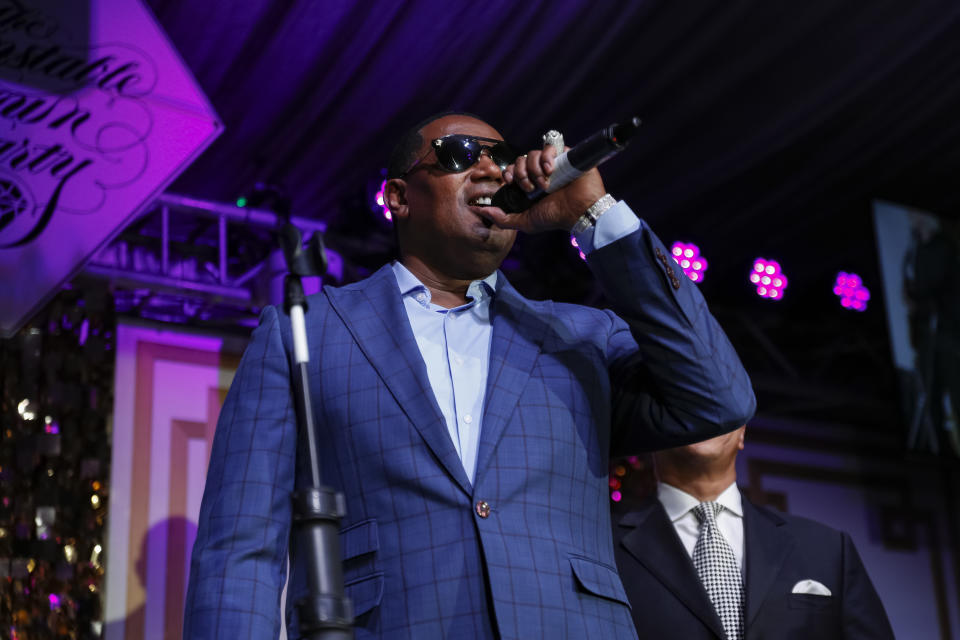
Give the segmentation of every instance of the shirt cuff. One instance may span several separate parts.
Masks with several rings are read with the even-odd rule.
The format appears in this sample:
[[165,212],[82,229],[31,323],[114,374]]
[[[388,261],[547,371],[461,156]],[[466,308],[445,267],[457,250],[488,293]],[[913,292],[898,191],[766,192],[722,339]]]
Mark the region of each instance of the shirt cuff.
[[618,240],[632,233],[640,228],[640,222],[636,215],[624,201],[620,200],[598,218],[596,223],[574,236],[581,251],[586,255],[597,249],[601,248]]

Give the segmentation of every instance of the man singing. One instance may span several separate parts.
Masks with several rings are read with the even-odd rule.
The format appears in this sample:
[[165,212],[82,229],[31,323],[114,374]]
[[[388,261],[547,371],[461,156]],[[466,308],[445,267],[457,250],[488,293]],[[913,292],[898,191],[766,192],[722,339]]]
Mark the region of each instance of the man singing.
[[[747,375],[697,289],[677,268],[665,246],[627,206],[608,195],[595,169],[520,214],[508,215],[490,205],[490,198],[503,184],[514,183],[529,191],[548,182],[556,152],[550,147],[515,158],[497,130],[472,115],[450,113],[430,118],[404,134],[391,158],[385,197],[395,220],[401,258],[363,281],[340,288],[328,287],[310,300],[307,318],[313,404],[325,482],[346,494],[347,512],[341,535],[346,590],[354,605],[357,638],[635,638],[629,607],[615,567],[608,512],[607,464],[610,455],[686,444],[733,430],[752,416],[755,403]],[[214,442],[191,569],[185,627],[186,638],[269,638],[280,633],[280,596],[289,557],[288,635],[298,637],[294,604],[306,591],[302,561],[288,545],[295,477],[301,473],[290,379],[290,319],[270,306],[263,313],[222,410]],[[550,229],[572,230],[616,312],[523,298],[498,270],[519,231],[534,233]]]

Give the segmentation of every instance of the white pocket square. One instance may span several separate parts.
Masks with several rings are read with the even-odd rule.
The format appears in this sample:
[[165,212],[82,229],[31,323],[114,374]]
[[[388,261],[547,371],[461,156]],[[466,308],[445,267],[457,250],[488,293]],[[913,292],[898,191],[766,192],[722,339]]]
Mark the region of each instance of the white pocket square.
[[831,596],[832,594],[830,590],[823,584],[815,580],[810,579],[806,579],[798,582],[793,586],[792,591],[793,594],[803,594],[825,596]]

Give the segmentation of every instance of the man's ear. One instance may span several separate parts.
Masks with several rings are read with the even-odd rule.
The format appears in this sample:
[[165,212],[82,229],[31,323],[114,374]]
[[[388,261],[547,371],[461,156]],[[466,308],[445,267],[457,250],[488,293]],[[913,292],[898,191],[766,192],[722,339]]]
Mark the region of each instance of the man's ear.
[[395,178],[387,181],[384,191],[384,201],[389,209],[394,220],[406,219],[409,214],[409,210],[406,195],[406,183],[403,179]]

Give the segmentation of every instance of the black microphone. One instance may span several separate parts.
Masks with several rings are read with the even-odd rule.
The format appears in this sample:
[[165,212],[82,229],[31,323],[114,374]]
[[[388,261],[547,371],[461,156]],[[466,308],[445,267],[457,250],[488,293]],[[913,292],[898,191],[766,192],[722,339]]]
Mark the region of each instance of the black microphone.
[[559,155],[555,160],[553,173],[550,175],[547,190],[538,188],[528,193],[516,184],[504,185],[493,195],[492,204],[507,213],[518,213],[524,211],[547,195],[560,189],[625,148],[630,139],[635,135],[641,124],[640,118],[634,117],[624,124],[613,124],[594,134],[567,151]]

